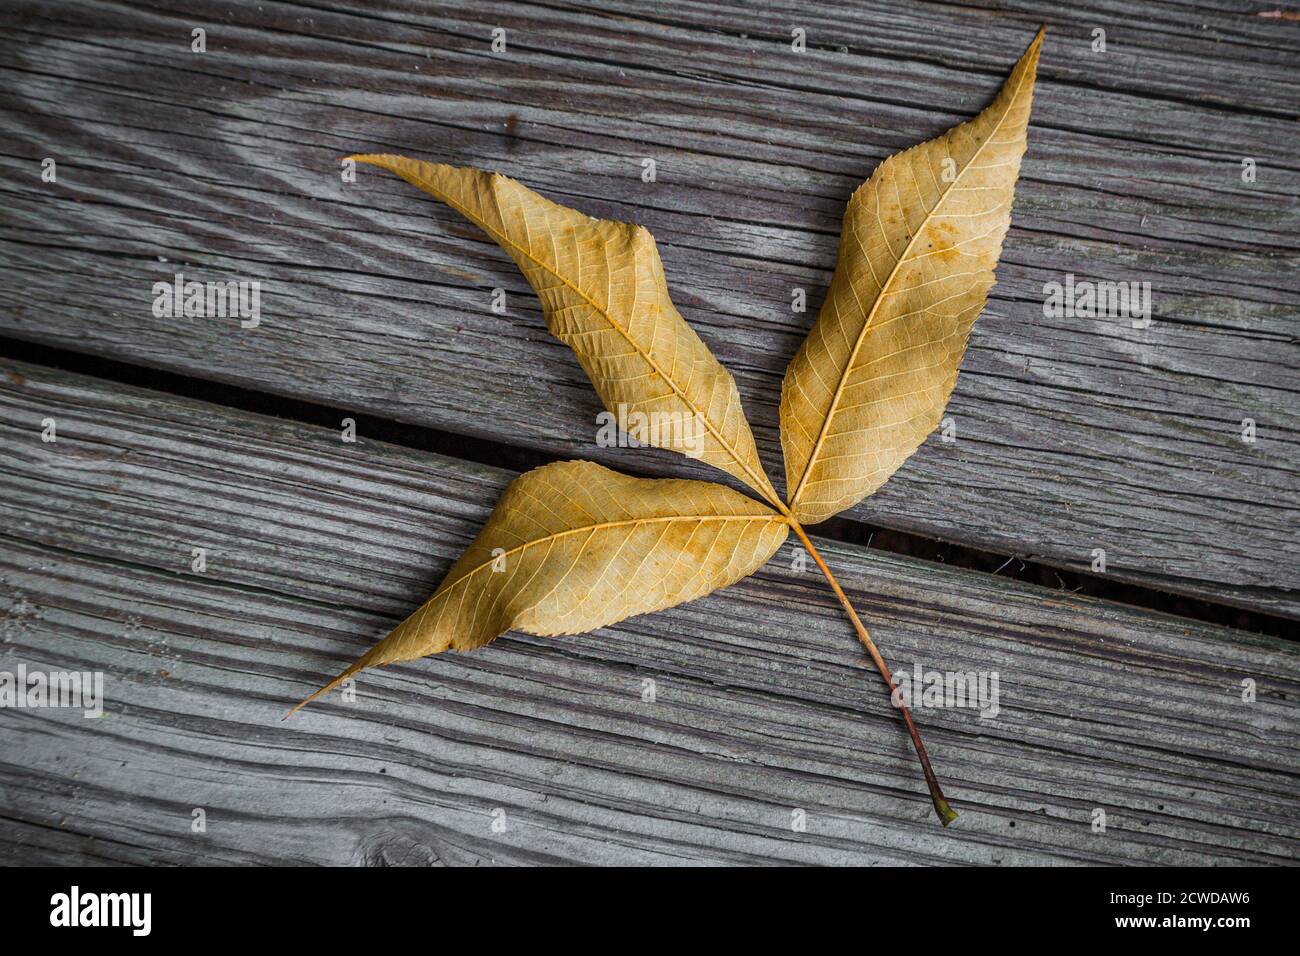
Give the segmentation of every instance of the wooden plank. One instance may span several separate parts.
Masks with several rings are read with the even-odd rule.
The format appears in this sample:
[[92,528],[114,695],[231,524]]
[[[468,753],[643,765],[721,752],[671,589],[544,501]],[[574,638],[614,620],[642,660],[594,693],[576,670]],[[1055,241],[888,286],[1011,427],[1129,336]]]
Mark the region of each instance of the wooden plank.
[[[9,188],[0,241],[10,267],[0,279],[0,332],[462,433],[617,464],[626,454],[594,447],[596,402],[569,352],[546,335],[534,299],[506,257],[445,209],[368,170],[351,186],[338,179],[336,157],[356,149],[388,149],[500,169],[591,213],[643,222],[658,236],[678,304],[737,376],[770,471],[779,474],[776,404],[781,376],[825,290],[846,195],[881,159],[969,115],[986,101],[1040,18],[1050,23],[1029,150],[997,290],[976,330],[950,410],[957,441],[931,440],[885,489],[851,513],[864,521],[1085,571],[1103,547],[1110,575],[1272,613],[1300,616],[1296,475],[1300,362],[1294,332],[1299,236],[1294,24],[1247,15],[1247,7],[1093,2],[1068,11],[1024,2],[983,10],[944,5],[726,9],[679,1],[645,15],[627,4],[611,14],[515,4],[417,7],[398,4],[331,10],[268,3],[258,12],[190,3],[146,11],[94,3],[17,5],[0,26],[6,89],[0,124],[18,154],[0,158]],[[264,283],[262,326],[240,331],[231,320],[158,320],[150,312],[152,284],[180,270],[193,278],[246,278]],[[1043,284],[1065,277],[1153,282],[1154,325],[1138,331],[1119,319],[1045,319]],[[197,20],[213,23],[208,54],[190,54],[185,38]],[[807,22],[811,51],[799,58],[786,41],[793,21]],[[60,182],[43,185],[36,175],[43,156],[60,158]],[[507,29],[509,54],[494,57],[487,46],[493,25]],[[680,460],[643,453],[648,468],[680,474]],[[1091,53],[1091,30],[1110,27],[1108,54]],[[809,291],[809,315],[789,312],[793,287]],[[508,315],[490,314],[491,289],[508,290]],[[658,182],[641,182],[641,158],[657,159]],[[1258,182],[1241,182],[1242,158],[1258,162]],[[1245,418],[1257,422],[1257,442],[1239,440]]]
[[[104,671],[108,716],[95,721],[67,711],[0,709],[0,859],[5,862],[620,863],[1284,863],[1300,857],[1300,828],[1292,808],[1300,766],[1300,651],[1296,645],[858,548],[820,541],[888,657],[898,666],[999,672],[1001,709],[995,719],[961,708],[921,708],[918,720],[961,818],[949,831],[935,824],[904,733],[823,582],[792,567],[789,547],[756,576],[703,600],[585,636],[545,640],[512,633],[478,654],[449,655],[362,675],[355,704],[334,695],[287,723],[283,712],[421,601],[480,524],[510,473],[366,440],[345,445],[336,433],[31,366],[0,367],[0,667]],[[190,573],[191,547],[208,548],[207,573]],[[207,832],[190,832],[193,809],[206,810]],[[1242,679],[1257,682],[1255,702],[1241,701]],[[46,418],[55,419],[57,442],[40,440]],[[1105,833],[1092,831],[1095,810],[1106,811]],[[642,701],[645,680],[656,682],[656,701]],[[794,811],[805,811],[806,831],[791,829]]]

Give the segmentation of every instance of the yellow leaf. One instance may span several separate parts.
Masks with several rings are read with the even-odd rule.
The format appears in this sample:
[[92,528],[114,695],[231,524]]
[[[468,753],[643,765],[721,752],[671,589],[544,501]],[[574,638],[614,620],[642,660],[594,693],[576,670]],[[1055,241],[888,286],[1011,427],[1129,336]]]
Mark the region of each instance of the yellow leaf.
[[733,475],[773,502],[779,500],[760,462],[734,380],[676,310],[670,298],[655,240],[644,227],[597,219],[550,201],[503,174],[417,161],[394,155],[358,155],[350,158],[388,169],[451,207],[479,227],[512,256],[540,298],[550,332],[572,348],[607,409],[628,424],[627,432],[641,442],[686,453]]
[[1009,222],[1015,184],[1025,146],[1035,74],[1043,34],[1041,29],[991,105],[974,119],[885,161],[853,195],[845,215],[837,267],[819,319],[788,369],[783,385],[780,417],[789,507],[801,523],[816,523],[847,509],[883,485],[938,424],[955,383],[970,329],[984,306]]
[[738,581],[762,566],[784,541],[789,527],[784,518],[764,505],[717,483],[680,479],[643,479],[625,476],[589,461],[552,463],[522,475],[508,487],[485,526],[427,602],[311,700],[366,667],[415,659],[447,650],[468,651],[483,646],[511,628],[542,636],[584,633],[636,615],[675,606]]

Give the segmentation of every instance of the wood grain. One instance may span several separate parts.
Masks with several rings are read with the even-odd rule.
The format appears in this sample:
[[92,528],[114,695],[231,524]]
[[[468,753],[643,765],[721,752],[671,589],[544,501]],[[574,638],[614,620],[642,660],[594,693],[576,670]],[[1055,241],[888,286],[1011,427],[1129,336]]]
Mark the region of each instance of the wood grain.
[[[596,402],[574,359],[545,333],[537,303],[506,257],[464,223],[404,185],[363,169],[354,185],[340,181],[337,157],[369,148],[497,169],[591,214],[641,222],[657,235],[676,302],[737,378],[771,476],[781,474],[775,415],[781,374],[810,326],[830,276],[845,199],[883,158],[970,116],[986,103],[1041,20],[1049,26],[1021,184],[993,299],[977,325],[950,410],[957,441],[930,440],[886,487],[852,513],[865,521],[1084,571],[1103,547],[1110,575],[1177,592],[1297,617],[1297,415],[1300,222],[1296,74],[1299,24],[1257,17],[1244,2],[1209,7],[1102,0],[1062,7],[1023,1],[992,4],[701,4],[545,4],[267,4],[161,3],[146,9],[99,2],[7,4],[0,18],[0,132],[5,136],[0,333],[617,466],[625,452],[594,447]],[[242,331],[233,320],[153,318],[151,284],[179,272],[198,279],[239,278],[263,282],[263,325]],[[1123,320],[1044,318],[1043,285],[1065,277],[1152,282],[1154,325],[1138,331]],[[681,474],[679,461],[643,451],[649,469]],[[190,29],[207,26],[208,53],[190,53]],[[40,182],[40,159],[58,158],[58,183]],[[492,289],[508,290],[507,315],[490,313]],[[790,52],[792,27],[807,29],[808,53]],[[808,290],[808,313],[790,312],[794,287]],[[490,52],[491,29],[506,29],[507,53]],[[642,158],[657,160],[657,183],[642,182]],[[1254,445],[1239,440],[1244,418],[1258,423]],[[1091,51],[1095,28],[1107,29],[1107,53]],[[1257,162],[1257,182],[1241,182],[1243,158]]]
[[[33,366],[0,362],[0,668],[103,669],[109,713],[98,721],[70,711],[0,709],[0,860],[7,863],[776,863],[1295,863],[1300,837],[1292,805],[1300,772],[1300,652],[1296,645],[819,540],[890,661],[945,670],[997,670],[1001,713],[989,720],[970,709],[921,708],[917,718],[961,820],[946,832],[935,823],[902,726],[820,577],[792,569],[788,546],[757,576],[694,603],[581,637],[543,639],[511,634],[476,654],[448,655],[363,675],[354,704],[334,695],[287,723],[283,712],[424,599],[487,515],[510,473],[335,433]],[[191,547],[208,548],[207,573],[190,572]],[[193,809],[205,809],[207,832],[191,832]],[[1242,702],[1242,679],[1257,681],[1257,700]],[[44,419],[55,419],[57,442],[41,441]],[[1092,831],[1095,810],[1106,811],[1106,832]],[[642,701],[646,679],[656,682],[656,702]],[[805,811],[806,831],[792,830],[793,811]]]

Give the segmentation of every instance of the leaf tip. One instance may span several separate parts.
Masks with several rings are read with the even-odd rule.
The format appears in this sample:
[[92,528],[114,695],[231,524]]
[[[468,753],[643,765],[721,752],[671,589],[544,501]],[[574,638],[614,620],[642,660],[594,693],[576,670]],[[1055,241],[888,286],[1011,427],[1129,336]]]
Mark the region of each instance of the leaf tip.
[[391,162],[401,158],[390,154],[352,154],[341,159],[342,162],[350,161],[384,167],[390,166]]
[[1045,36],[1046,29],[1046,25],[1041,25],[1033,39],[1022,56],[1019,63],[1029,65],[1033,68],[1036,68]]
[[361,657],[338,676],[292,708],[281,720],[286,720],[294,715],[308,704],[317,699],[366,667],[374,653],[375,647]]
[[286,721],[297,713],[327,690],[329,685],[323,687],[293,707],[281,718],[281,722]]

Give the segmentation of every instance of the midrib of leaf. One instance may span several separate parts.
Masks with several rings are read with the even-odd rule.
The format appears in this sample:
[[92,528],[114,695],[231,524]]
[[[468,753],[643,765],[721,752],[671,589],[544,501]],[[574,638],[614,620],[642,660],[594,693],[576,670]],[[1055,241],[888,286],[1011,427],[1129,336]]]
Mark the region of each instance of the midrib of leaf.
[[609,312],[599,306],[577,286],[544,262],[437,189],[421,176],[426,189],[463,216],[480,227],[499,244],[514,249],[541,269],[552,276],[586,303],[597,314],[604,318],[649,365],[685,404],[699,415],[706,428],[739,466],[755,483],[755,489],[766,497],[766,492],[762,490],[770,484],[765,475],[759,476],[743,459],[736,450],[714,427],[706,411],[691,401],[673,378],[661,368],[651,355],[640,346]]
[[789,506],[793,510],[807,482],[835,415],[849,376],[855,365],[859,351],[871,330],[878,311],[885,298],[885,293],[894,280],[901,266],[906,262],[915,242],[968,170],[975,164],[985,147],[995,139],[1007,115],[1018,100],[1024,80],[1023,74],[1018,80],[1013,94],[1008,100],[1008,105],[993,129],[953,180],[914,232],[879,291],[837,384],[837,388],[809,457],[798,486],[788,500]]
[[574,534],[587,533],[590,538],[600,531],[613,528],[687,521],[699,524],[715,521],[764,521],[786,524],[786,520],[774,512],[766,515],[677,515],[629,519],[592,524],[553,533],[523,543],[513,548],[506,550],[481,563],[447,584],[441,591],[448,593],[457,586],[467,581],[476,574],[505,557],[520,553],[534,546],[549,543]]

